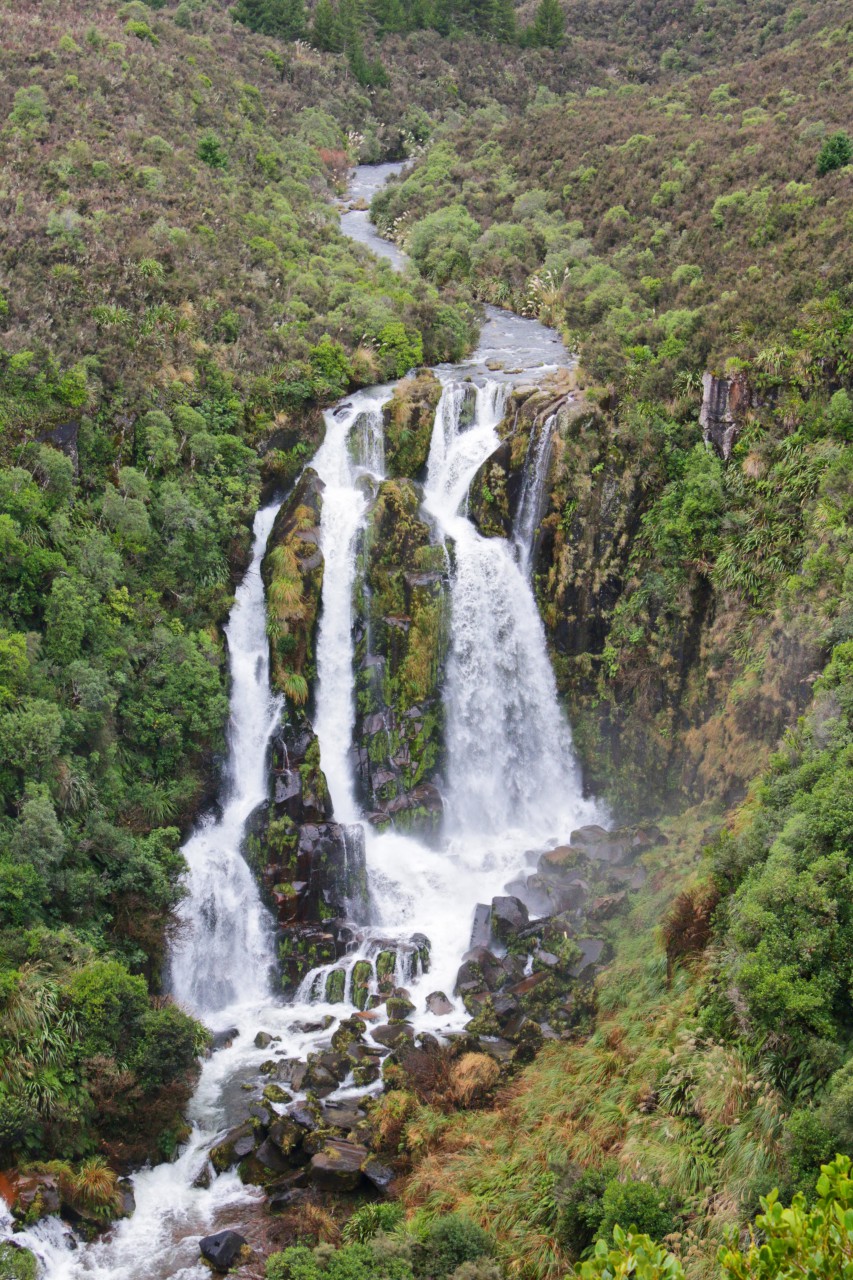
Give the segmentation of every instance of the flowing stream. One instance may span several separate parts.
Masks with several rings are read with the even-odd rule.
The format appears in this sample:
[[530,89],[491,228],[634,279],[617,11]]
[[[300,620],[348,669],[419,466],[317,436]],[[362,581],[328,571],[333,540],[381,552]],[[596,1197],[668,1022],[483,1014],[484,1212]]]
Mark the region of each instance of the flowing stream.
[[[479,348],[467,362],[436,369],[443,387],[433,431],[423,509],[451,550],[451,641],[445,689],[448,757],[443,834],[439,848],[401,834],[364,827],[371,907],[370,921],[359,921],[361,946],[345,963],[374,954],[380,942],[424,933],[432,944],[429,974],[414,966],[400,974],[416,1007],[415,1027],[439,1033],[461,1028],[468,1016],[459,1002],[441,1018],[425,1012],[425,996],[438,989],[452,996],[456,972],[469,943],[474,910],[534,865],[538,852],[596,814],[583,798],[529,579],[529,557],[541,506],[553,422],[543,423],[531,440],[514,542],[482,538],[464,513],[470,480],[498,443],[497,428],[512,383],[569,362],[557,335],[537,323],[488,307]],[[201,1280],[210,1273],[199,1263],[198,1238],[210,1231],[240,1224],[260,1192],[241,1184],[235,1171],[213,1175],[207,1155],[217,1136],[246,1115],[246,1083],[256,1083],[268,1051],[253,1044],[259,1029],[278,1036],[289,1056],[302,1057],[329,1042],[322,1016],[346,1017],[350,1008],[324,1002],[322,972],[309,975],[293,1002],[273,994],[274,925],[240,851],[247,817],[267,794],[268,746],[282,709],[270,692],[261,562],[277,508],[272,504],[255,517],[253,559],[239,588],[227,629],[232,686],[229,758],[220,814],[203,822],[183,847],[189,870],[170,970],[174,998],[224,1036],[226,1044],[205,1061],[189,1112],[193,1133],[176,1161],[142,1170],[133,1177],[136,1210],[104,1239],[89,1246],[76,1242],[59,1218],[46,1219],[14,1238],[34,1250],[47,1280]],[[365,526],[371,489],[385,474],[381,409],[392,387],[361,391],[326,413],[326,438],[311,464],[324,482],[320,543],[325,560],[314,724],[337,822],[360,822],[351,754],[355,708],[352,602],[358,534]],[[342,229],[404,269],[403,255],[376,235],[363,212],[346,212]],[[396,167],[378,166],[357,170],[352,194],[367,199]],[[354,1093],[345,1083],[333,1098]]]

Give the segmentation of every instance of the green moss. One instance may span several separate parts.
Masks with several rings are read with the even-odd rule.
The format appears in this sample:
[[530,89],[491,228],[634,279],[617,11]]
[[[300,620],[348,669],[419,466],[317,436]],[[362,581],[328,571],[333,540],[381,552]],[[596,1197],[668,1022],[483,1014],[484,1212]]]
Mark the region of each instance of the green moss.
[[9,1243],[0,1243],[0,1280],[36,1280],[38,1268],[36,1257],[27,1249],[17,1247]]

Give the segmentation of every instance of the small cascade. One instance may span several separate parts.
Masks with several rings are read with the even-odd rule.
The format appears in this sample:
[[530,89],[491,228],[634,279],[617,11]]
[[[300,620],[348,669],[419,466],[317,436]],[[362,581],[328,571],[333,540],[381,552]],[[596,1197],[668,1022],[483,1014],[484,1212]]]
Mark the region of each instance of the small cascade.
[[535,549],[537,530],[541,517],[551,449],[551,443],[557,415],[553,413],[542,422],[533,424],[523,471],[522,485],[514,524],[513,537],[519,564],[525,575],[529,576]]

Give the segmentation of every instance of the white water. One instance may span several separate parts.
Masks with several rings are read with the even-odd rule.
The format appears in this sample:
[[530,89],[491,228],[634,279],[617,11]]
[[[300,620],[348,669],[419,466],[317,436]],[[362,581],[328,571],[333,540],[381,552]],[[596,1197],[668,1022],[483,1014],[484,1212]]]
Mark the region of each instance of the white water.
[[216,1014],[231,1005],[260,1002],[269,993],[272,946],[269,916],[262,904],[257,883],[239,851],[246,819],[267,795],[266,750],[281,715],[281,702],[271,695],[261,562],[278,507],[274,505],[262,509],[255,518],[253,558],[237,593],[227,627],[231,680],[228,771],[222,816],[208,819],[182,849],[188,865],[187,894],[178,911],[180,934],[171,956],[171,987],[176,1002],[202,1016]]
[[321,745],[321,761],[333,803],[335,820],[346,823],[356,822],[361,815],[355,799],[350,752],[355,715],[352,637],[352,597],[355,569],[355,537],[364,522],[368,506],[365,481],[370,474],[380,478],[384,469],[384,450],[382,446],[382,405],[391,397],[392,388],[379,388],[357,394],[340,408],[326,413],[326,438],[311,464],[324,484],[321,518],[321,548],[324,558],[322,610],[317,647],[318,677],[314,726]]
[[[447,674],[448,752],[445,839],[439,850],[402,835],[365,830],[373,918],[358,954],[370,957],[389,939],[408,940],[417,930],[432,941],[431,971],[421,975],[411,949],[401,948],[396,981],[411,991],[418,1027],[435,1031],[458,1029],[468,1018],[460,1006],[441,1020],[424,1011],[424,996],[437,988],[452,996],[455,974],[468,945],[474,908],[535,862],[536,851],[596,815],[581,793],[524,559],[531,537],[518,522],[522,566],[507,541],[482,539],[463,513],[470,481],[498,442],[496,428],[511,378],[487,374],[486,361],[502,360],[509,369],[546,369],[567,358],[555,334],[539,325],[489,308],[479,350],[463,367],[438,369],[444,388],[432,438],[424,507],[452,549],[452,642]],[[213,1178],[208,1189],[193,1186],[218,1135],[247,1114],[243,1082],[259,1083],[259,1067],[272,1051],[253,1046],[259,1028],[281,1038],[277,1048],[302,1059],[331,1034],[300,1025],[350,1011],[315,998],[325,987],[325,969],[309,976],[289,1006],[276,999],[269,981],[274,955],[272,923],[240,851],[246,818],[266,794],[266,750],[281,709],[270,694],[260,563],[276,510],[270,506],[256,517],[254,554],[227,627],[232,680],[229,766],[222,815],[206,822],[186,844],[188,895],[178,914],[184,929],[172,952],[172,986],[176,998],[215,1029],[236,1028],[236,1038],[206,1061],[190,1110],[192,1137],[176,1161],[139,1172],[134,1179],[137,1211],[102,1242],[69,1250],[67,1228],[57,1219],[48,1219],[15,1238],[35,1251],[47,1280],[201,1280],[210,1273],[198,1262],[198,1238],[211,1230],[246,1224],[245,1212],[259,1193],[242,1185],[233,1171]],[[371,494],[384,472],[380,410],[391,389],[360,393],[326,416],[327,436],[312,465],[325,483],[320,538],[325,559],[315,724],[337,821],[352,823],[360,819],[351,757],[354,705],[352,602],[358,532],[364,526]],[[471,425],[463,426],[473,387],[477,404]],[[0,1236],[8,1227],[0,1201]]]
[[522,486],[514,526],[513,538],[516,548],[519,564],[525,574],[529,575],[539,521],[541,517],[544,493],[551,448],[551,441],[557,415],[552,415],[539,424],[533,423],[523,474]]

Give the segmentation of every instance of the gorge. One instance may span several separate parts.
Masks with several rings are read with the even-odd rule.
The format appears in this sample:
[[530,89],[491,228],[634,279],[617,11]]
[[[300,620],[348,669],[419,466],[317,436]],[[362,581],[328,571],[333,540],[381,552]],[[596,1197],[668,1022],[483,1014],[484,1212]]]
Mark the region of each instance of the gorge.
[[[319,479],[322,600],[317,639],[314,726],[333,821],[342,831],[342,852],[367,873],[364,890],[347,901],[349,919],[337,922],[339,957],[307,970],[289,1000],[275,996],[276,931],[244,855],[246,823],[268,793],[267,753],[274,734],[286,744],[305,719],[271,690],[261,566],[280,503],[261,508],[254,522],[254,549],[226,628],[231,676],[229,754],[217,813],[203,820],[183,849],[190,871],[170,960],[170,986],[174,999],[209,1025],[219,1046],[205,1062],[190,1109],[192,1136],[175,1161],[141,1171],[133,1177],[134,1212],[103,1240],[74,1248],[61,1220],[50,1217],[16,1239],[34,1250],[50,1280],[87,1276],[151,1278],[198,1275],[198,1238],[222,1223],[231,1223],[259,1194],[232,1170],[211,1171],[210,1148],[247,1115],[245,1093],[273,1052],[290,1063],[327,1048],[337,1026],[351,1014],[355,973],[379,1002],[377,955],[395,954],[395,981],[411,1003],[411,1027],[434,1036],[458,1034],[471,1015],[454,991],[464,955],[489,937],[471,938],[477,907],[525,880],[543,851],[566,843],[571,831],[597,818],[596,806],[584,798],[527,574],[553,419],[545,421],[530,448],[514,541],[482,537],[465,515],[468,490],[476,473],[500,443],[497,430],[509,391],[522,380],[545,377],[569,363],[558,337],[538,323],[489,308],[479,347],[465,364],[436,369],[440,387],[419,503],[442,568],[425,576],[440,585],[448,638],[438,678],[447,721],[443,768],[436,772],[443,812],[429,839],[366,821],[352,751],[356,712],[355,632],[366,623],[352,608],[369,513],[386,483],[383,409],[392,398],[391,386],[359,392],[327,411],[325,440],[308,468]],[[343,1103],[364,1093],[348,1074],[326,1099]],[[384,178],[387,166],[356,172],[359,195]],[[361,224],[358,237],[384,252],[386,244]],[[340,989],[329,987],[332,973],[343,972]]]

